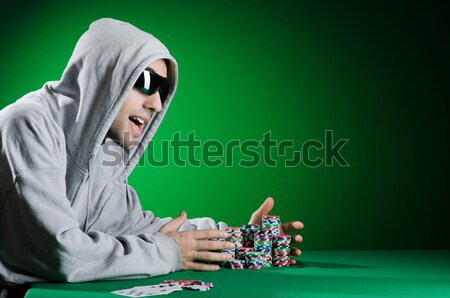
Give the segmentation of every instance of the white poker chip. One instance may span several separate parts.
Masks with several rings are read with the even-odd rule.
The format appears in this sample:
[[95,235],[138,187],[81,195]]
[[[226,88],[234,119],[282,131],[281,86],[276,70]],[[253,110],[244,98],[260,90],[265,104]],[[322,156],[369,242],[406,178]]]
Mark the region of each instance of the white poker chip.
[[190,285],[182,287],[185,289],[196,291],[209,291],[210,289],[210,287],[206,285]]

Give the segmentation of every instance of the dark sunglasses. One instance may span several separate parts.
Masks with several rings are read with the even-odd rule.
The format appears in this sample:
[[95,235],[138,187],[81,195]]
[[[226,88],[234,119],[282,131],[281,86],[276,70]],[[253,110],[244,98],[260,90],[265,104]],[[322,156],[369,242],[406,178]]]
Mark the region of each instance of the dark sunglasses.
[[147,67],[141,74],[137,80],[134,86],[146,94],[149,95],[155,94],[158,91],[160,95],[161,103],[163,103],[167,97],[169,90],[170,85],[167,79],[159,75],[152,69]]

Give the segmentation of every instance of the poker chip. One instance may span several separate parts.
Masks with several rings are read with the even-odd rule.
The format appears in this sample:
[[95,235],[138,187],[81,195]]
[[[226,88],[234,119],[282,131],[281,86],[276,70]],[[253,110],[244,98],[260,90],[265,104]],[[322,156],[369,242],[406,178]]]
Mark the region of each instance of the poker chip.
[[245,266],[241,265],[235,265],[234,266],[230,266],[226,267],[229,269],[236,270],[242,270],[246,268]]
[[188,287],[195,287],[193,286],[200,287],[206,287],[210,288],[214,287],[213,283],[209,282],[205,282],[200,280],[165,280],[159,284],[171,284],[175,283],[179,284],[184,290],[184,288],[193,290],[195,290]]
[[229,260],[226,265],[226,268],[237,270],[242,269],[244,269],[246,265],[246,261],[245,260],[233,259],[234,260]]
[[231,264],[236,265],[243,265],[245,264],[245,260],[234,259],[232,260],[227,261]]
[[209,282],[200,281],[196,281],[192,283],[188,286],[196,285],[201,286],[206,286],[210,288],[214,287],[213,283]]
[[209,291],[210,289],[210,287],[206,285],[202,285],[192,284],[194,285],[189,285],[182,288],[185,289],[186,289],[194,291]]
[[254,270],[262,269],[265,267],[263,266],[249,266],[246,268]]
[[276,261],[272,263],[274,265],[272,266],[282,267],[286,267],[290,265],[290,261],[288,260],[284,261]]

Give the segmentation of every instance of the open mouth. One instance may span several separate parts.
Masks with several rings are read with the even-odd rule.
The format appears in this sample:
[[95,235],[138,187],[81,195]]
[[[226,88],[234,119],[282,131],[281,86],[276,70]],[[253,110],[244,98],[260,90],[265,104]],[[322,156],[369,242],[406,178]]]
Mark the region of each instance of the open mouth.
[[143,126],[145,125],[145,121],[142,119],[138,117],[133,116],[129,116],[130,125],[133,130],[138,137],[141,134]]

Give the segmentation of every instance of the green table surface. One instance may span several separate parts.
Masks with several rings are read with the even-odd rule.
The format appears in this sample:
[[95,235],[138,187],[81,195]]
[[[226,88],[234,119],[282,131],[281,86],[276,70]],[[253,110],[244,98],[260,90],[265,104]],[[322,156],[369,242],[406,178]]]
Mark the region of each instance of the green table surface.
[[112,291],[139,286],[157,284],[166,279],[198,279],[215,283],[213,288],[207,292],[197,292],[185,290],[178,292],[174,292],[165,297],[322,297],[450,297],[450,250],[443,250],[409,251],[304,251],[297,264],[288,268],[267,268],[260,270],[237,270],[223,269],[213,272],[205,272],[183,271],[153,278],[112,281],[66,284],[48,283],[39,283],[33,284],[27,293],[26,298],[57,297],[125,297],[109,293]]

